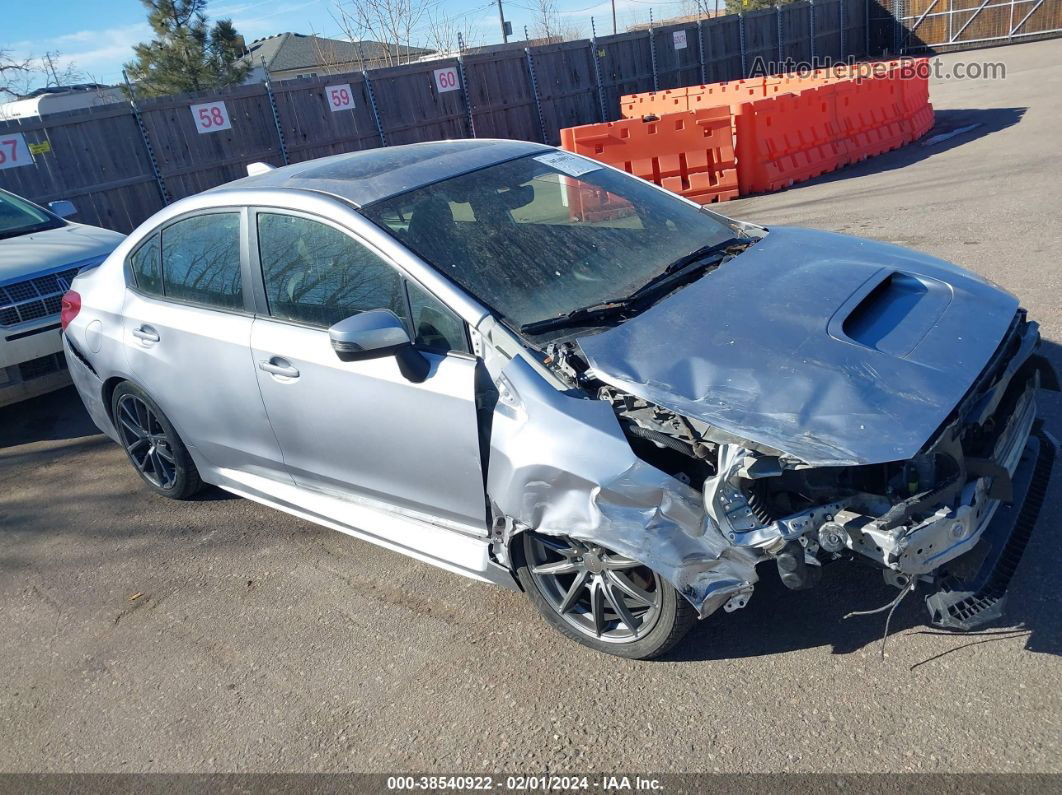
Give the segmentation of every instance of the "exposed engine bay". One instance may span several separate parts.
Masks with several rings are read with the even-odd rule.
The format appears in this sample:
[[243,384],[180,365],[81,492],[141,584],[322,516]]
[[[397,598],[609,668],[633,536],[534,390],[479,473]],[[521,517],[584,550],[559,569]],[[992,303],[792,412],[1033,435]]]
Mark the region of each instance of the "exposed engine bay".
[[[945,565],[972,550],[999,507],[1015,500],[1014,473],[1035,442],[1036,388],[1058,389],[1057,379],[1049,364],[1035,353],[1039,340],[1038,328],[1019,311],[989,364],[943,424],[913,459],[852,466],[814,466],[787,454],[662,407],[605,382],[588,364],[577,342],[558,342],[548,346],[546,364],[570,385],[611,405],[636,456],[702,493],[705,513],[729,543],[775,560],[782,583],[796,591],[818,583],[823,564],[846,558],[867,558],[883,570],[886,581],[901,589],[913,588],[918,580],[940,588],[947,576]],[[952,611],[958,625],[980,611],[964,603]],[[994,604],[980,606],[991,614]],[[947,614],[936,619],[947,624]]]

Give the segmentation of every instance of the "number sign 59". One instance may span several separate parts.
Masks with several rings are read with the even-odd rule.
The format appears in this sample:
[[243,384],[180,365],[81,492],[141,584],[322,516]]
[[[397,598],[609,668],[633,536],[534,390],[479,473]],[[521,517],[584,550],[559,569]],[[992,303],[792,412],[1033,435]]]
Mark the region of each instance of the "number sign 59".
[[456,66],[434,70],[434,76],[437,89],[439,93],[457,90],[461,87]]
[[192,105],[190,107],[197,130],[200,134],[232,129],[230,119],[224,101],[219,101],[208,103]]
[[352,90],[349,84],[326,86],[324,90],[327,103],[331,111],[334,112],[351,109],[355,107]]

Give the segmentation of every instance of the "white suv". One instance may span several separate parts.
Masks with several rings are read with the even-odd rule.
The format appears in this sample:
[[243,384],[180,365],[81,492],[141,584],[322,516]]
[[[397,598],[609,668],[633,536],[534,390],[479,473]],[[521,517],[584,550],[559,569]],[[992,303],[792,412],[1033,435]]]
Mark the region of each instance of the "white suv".
[[70,201],[54,202],[46,209],[0,189],[0,407],[60,388],[69,382],[62,351],[60,324],[61,298],[80,269],[97,266],[124,239],[124,235],[100,228],[65,221],[64,217],[77,212]]

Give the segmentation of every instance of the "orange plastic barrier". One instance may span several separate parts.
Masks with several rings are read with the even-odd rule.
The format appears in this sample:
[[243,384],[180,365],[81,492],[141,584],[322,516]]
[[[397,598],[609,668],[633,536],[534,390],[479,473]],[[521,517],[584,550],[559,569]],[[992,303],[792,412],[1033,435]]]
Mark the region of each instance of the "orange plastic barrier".
[[806,75],[778,75],[623,96],[621,103],[622,120],[561,130],[563,148],[598,159],[703,203],[751,193],[778,190],[846,165],[902,146],[924,135],[933,126],[933,110],[929,100],[927,59],[905,59],[818,70]]
[[905,116],[901,87],[896,80],[858,79],[830,87],[836,96],[836,113],[840,126],[848,162],[856,162],[897,148],[909,142],[908,127],[904,124]]
[[934,113],[929,98],[928,76],[924,76],[928,59],[918,59],[914,64],[914,68],[919,70],[914,76],[900,77],[899,82],[902,88],[904,115],[904,122],[908,129],[909,140],[914,140],[924,136],[934,125]]
[[828,85],[819,91],[806,91],[799,94],[785,94],[744,104],[735,109],[734,117],[739,167],[740,194],[781,190],[796,182],[806,180],[838,168],[846,162],[846,153],[836,122],[835,96]]
[[727,107],[690,112],[673,113],[663,118],[653,120],[631,119],[560,130],[562,146],[566,150],[585,155],[614,166],[702,204],[730,199],[738,196],[738,181],[733,143],[731,114]]
[[689,110],[698,110],[708,108],[727,107],[760,98],[765,97],[764,78],[737,80],[707,85],[693,86],[687,88],[687,102]]

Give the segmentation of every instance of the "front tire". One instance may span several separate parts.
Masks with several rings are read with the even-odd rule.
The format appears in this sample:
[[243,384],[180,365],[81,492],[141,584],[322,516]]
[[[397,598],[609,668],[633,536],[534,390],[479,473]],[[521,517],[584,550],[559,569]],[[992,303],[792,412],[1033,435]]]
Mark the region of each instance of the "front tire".
[[142,389],[129,382],[123,382],[115,388],[111,402],[112,418],[128,458],[144,481],[155,493],[173,499],[182,500],[191,497],[202,488],[202,481],[188,451],[171,424],[157,405]]
[[684,637],[696,621],[696,611],[672,586],[647,567],[598,545],[558,536],[550,536],[527,531],[514,542],[517,577],[531,601],[549,624],[567,637],[597,651],[631,659],[652,659],[665,653]]

